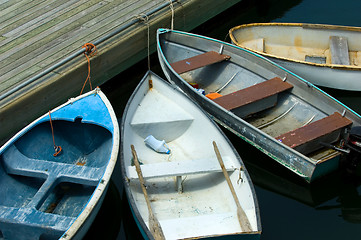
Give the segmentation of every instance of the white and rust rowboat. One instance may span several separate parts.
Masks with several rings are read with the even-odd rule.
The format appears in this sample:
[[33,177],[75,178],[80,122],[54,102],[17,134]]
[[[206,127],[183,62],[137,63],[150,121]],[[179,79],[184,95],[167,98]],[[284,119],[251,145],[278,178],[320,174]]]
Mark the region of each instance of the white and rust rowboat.
[[[135,219],[145,239],[194,239],[220,237],[224,237],[240,239],[259,239],[261,232],[260,216],[255,192],[251,180],[241,159],[229,141],[218,127],[199,106],[173,86],[163,80],[149,70],[131,96],[125,108],[121,126],[121,166],[125,184],[124,187]],[[147,146],[145,141],[151,134],[160,144],[155,149],[166,151],[170,148],[170,153],[160,153]],[[224,168],[219,165],[222,161]]]
[[354,91],[361,91],[361,27],[356,27],[316,24],[294,23],[254,23],[237,26],[229,30],[229,35],[231,39],[232,43],[243,48],[253,51],[266,57],[295,73],[316,85],[331,88]]
[[[361,117],[343,104],[310,83],[271,61],[255,53],[228,43],[195,34],[159,28],[157,36],[158,57],[165,75],[169,81],[178,86],[190,97],[204,108],[216,121],[259,149],[285,167],[309,182],[338,169],[339,158],[343,151],[338,148],[340,141],[347,138],[348,132],[351,126],[361,126]],[[207,96],[200,94],[203,90]]]

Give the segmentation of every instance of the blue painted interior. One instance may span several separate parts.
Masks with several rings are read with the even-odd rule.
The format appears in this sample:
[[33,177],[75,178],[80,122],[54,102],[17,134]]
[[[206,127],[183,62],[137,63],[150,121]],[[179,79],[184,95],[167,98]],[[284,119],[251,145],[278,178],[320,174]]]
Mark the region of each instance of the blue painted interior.
[[6,239],[58,239],[68,228],[85,207],[102,177],[109,161],[112,149],[112,134],[113,128],[109,113],[98,95],[90,95],[51,114],[54,133],[55,144],[62,147],[62,153],[54,158],[53,140],[49,118],[45,117],[37,122],[5,148],[0,154],[0,236]]
[[[115,130],[107,107],[98,94],[92,94],[78,101],[76,101],[69,105],[56,111],[51,113],[52,120],[64,120],[73,121],[78,118],[81,118],[83,123],[95,124],[103,127],[107,129],[111,132]],[[49,121],[49,116],[45,116],[41,121]]]
[[90,186],[78,184],[67,182],[62,182],[56,185],[56,186],[47,197],[40,207],[39,210],[43,212],[57,214],[66,216],[71,217],[77,217],[85,206],[90,196],[93,192],[95,188],[94,186]]
[[[26,157],[43,161],[51,161],[59,163],[64,163],[73,164],[77,161],[86,160],[87,164],[86,165],[90,167],[101,167],[107,164],[109,158],[105,158],[102,156],[110,156],[111,146],[111,134],[103,128],[93,124],[84,124],[80,122],[78,118],[75,122],[63,121],[62,120],[52,121],[54,132],[54,137],[56,145],[61,146],[62,150],[61,154],[55,157],[53,156],[54,152],[50,122],[43,122],[35,127],[14,143],[17,149]],[[107,146],[102,146],[102,144],[107,144]]]
[[[22,176],[12,175],[7,175],[1,163],[0,168],[0,206],[4,206],[20,208],[26,206],[37,192],[40,187],[44,183],[45,179]],[[10,195],[12,197],[6,197]]]

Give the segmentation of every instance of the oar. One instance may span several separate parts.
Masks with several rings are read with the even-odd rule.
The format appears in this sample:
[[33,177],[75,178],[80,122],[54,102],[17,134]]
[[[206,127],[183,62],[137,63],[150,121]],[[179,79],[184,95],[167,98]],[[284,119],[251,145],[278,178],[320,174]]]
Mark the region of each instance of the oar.
[[140,183],[146,202],[148,208],[149,216],[149,222],[150,230],[153,235],[154,239],[159,240],[165,239],[162,229],[158,220],[155,215],[154,215],[151,207],[150,202],[145,185],[145,184],[142,172],[139,163],[136,151],[135,150],[134,145],[131,145],[132,154],[134,159],[134,162],[138,176]]
[[237,214],[239,222],[241,227],[244,232],[251,232],[252,230],[251,226],[247,217],[244,211],[241,206],[238,198],[235,191],[230,179],[228,173],[225,168],[223,161],[216,143],[217,142],[213,141],[214,150],[217,156],[217,158],[222,169],[222,171],[225,177],[232,194],[232,195],[237,206]]

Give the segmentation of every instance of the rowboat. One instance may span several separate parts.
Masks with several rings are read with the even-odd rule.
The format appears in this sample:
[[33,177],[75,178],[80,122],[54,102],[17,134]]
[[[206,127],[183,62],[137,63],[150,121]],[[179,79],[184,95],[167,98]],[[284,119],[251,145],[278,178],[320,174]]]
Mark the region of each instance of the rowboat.
[[119,143],[119,129],[116,117],[111,105],[104,94],[98,88],[92,91],[72,99],[35,120],[15,135],[0,148],[0,238],[25,240],[32,239],[82,239],[93,221],[102,203],[118,155]]
[[268,155],[282,165],[307,181],[311,182],[337,169],[340,156],[347,153],[340,146],[343,140],[347,138],[348,130],[353,126],[360,126],[361,122],[360,115],[315,86],[273,62],[255,53],[228,43],[195,34],[165,29],[158,29],[157,36],[157,44],[159,61],[164,73],[168,80],[179,87],[186,94],[194,100],[220,124]]
[[233,43],[239,46],[255,52],[268,58],[313,83],[320,86],[338,89],[354,91],[361,91],[361,27],[355,27],[317,24],[294,23],[256,23],[237,26],[229,30],[229,35]]
[[121,127],[121,166],[124,179],[124,188],[135,219],[144,239],[193,239],[219,237],[226,237],[244,239],[260,239],[261,228],[258,205],[254,189],[251,180],[241,159],[229,141],[215,123],[192,101],[173,86],[163,80],[152,72],[148,71],[131,96],[124,110]]

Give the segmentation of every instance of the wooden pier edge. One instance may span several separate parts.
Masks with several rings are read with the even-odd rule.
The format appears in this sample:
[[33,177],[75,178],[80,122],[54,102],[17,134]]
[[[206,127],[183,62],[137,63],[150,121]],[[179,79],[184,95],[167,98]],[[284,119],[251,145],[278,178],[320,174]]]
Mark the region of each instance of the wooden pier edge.
[[[74,59],[56,70],[0,101],[0,143],[1,145],[13,135],[22,128],[38,117],[72,97],[78,96],[87,75],[87,61],[83,55]],[[126,69],[143,59],[147,56],[147,24],[139,22],[133,25],[98,46],[98,53],[95,57],[91,58],[91,77],[93,86],[99,86]],[[189,31],[237,3],[241,0],[224,0],[220,1],[214,0],[205,1],[193,0],[186,0],[174,2],[174,29],[186,31]],[[166,7],[151,16],[149,19],[151,53],[155,52],[155,44],[156,40],[155,36],[157,28],[170,28],[171,18],[171,12],[169,7]],[[64,58],[68,56],[64,53]]]

